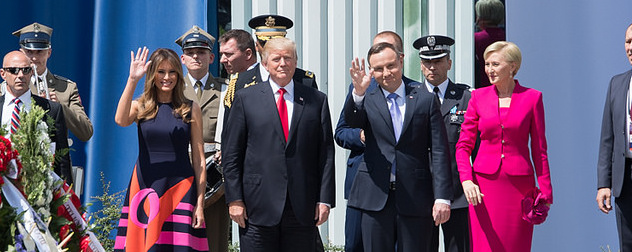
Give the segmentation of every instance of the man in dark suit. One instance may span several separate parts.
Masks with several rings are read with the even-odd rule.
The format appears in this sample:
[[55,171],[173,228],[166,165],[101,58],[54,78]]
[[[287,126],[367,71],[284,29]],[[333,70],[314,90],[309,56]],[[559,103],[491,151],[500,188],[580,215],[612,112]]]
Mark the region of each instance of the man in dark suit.
[[[29,87],[33,70],[31,61],[21,51],[12,51],[5,55],[3,62],[3,67],[0,71],[0,75],[7,83],[5,95],[0,96],[0,102],[3,106],[0,112],[0,118],[2,118],[2,125],[8,125],[8,132],[10,132],[12,116],[15,106],[18,106],[20,111],[29,111],[32,102],[47,112],[47,117],[51,118],[54,122],[54,131],[49,130],[50,141],[55,143],[56,155],[56,160],[54,166],[54,171],[69,184],[72,184],[71,167],[70,158],[67,151],[62,155],[62,151],[68,149],[67,131],[63,111],[60,104],[32,94]],[[47,120],[46,116],[43,120]]]
[[230,216],[240,227],[240,246],[242,251],[315,251],[316,227],[327,220],[330,208],[334,206],[335,200],[334,157],[333,141],[329,111],[326,95],[316,90],[292,79],[297,60],[295,43],[285,38],[275,38],[267,42],[263,56],[263,65],[270,73],[270,80],[236,92],[227,123],[226,139],[223,143],[223,158],[226,193]]
[[[218,160],[221,154],[218,147],[219,139],[215,138],[221,104],[221,91],[226,89],[225,79],[214,77],[209,71],[209,65],[213,63],[215,55],[211,52],[216,39],[199,27],[195,25],[175,41],[182,49],[181,61],[185,66],[188,73],[184,77],[185,83],[184,96],[200,105],[202,112],[204,151],[207,162],[214,162]],[[224,188],[221,184],[211,196],[205,196],[204,210],[205,220],[208,224],[206,229],[209,252],[228,252],[228,241],[229,219],[224,194]],[[211,166],[212,169],[207,169],[207,180],[211,188],[221,181],[223,175]]]
[[[451,162],[452,180],[454,199],[451,203],[451,215],[449,220],[441,225],[445,251],[450,252],[465,252],[470,250],[469,240],[468,209],[468,203],[463,193],[463,189],[459,179],[459,174],[455,157],[456,145],[460,135],[461,127],[471,94],[467,85],[453,83],[448,77],[448,72],[453,64],[450,58],[450,46],[454,44],[454,39],[439,35],[430,35],[419,38],[412,45],[418,50],[421,61],[421,69],[425,79],[425,88],[437,97],[441,104],[440,110],[442,115],[448,136]],[[438,251],[439,243],[439,230],[435,234],[435,251]]]
[[[609,85],[603,115],[597,172],[598,172],[598,190],[596,200],[600,210],[607,214],[612,210],[611,197],[615,197],[617,224],[619,235],[620,248],[622,252],[632,251],[632,133],[629,99],[632,74],[632,69],[612,78]],[[625,51],[630,63],[632,64],[632,24],[627,29],[625,35]]]
[[[363,67],[356,58],[350,70],[354,88],[352,95],[346,102],[344,108],[345,118],[350,127],[364,129],[365,141],[365,153],[351,188],[348,205],[362,209],[362,235],[365,251],[394,251],[397,243],[397,251],[432,251],[432,235],[436,226],[448,220],[450,215],[450,201],[452,197],[452,181],[447,137],[437,100],[430,94],[421,88],[405,86],[402,80],[403,60],[395,47],[388,43],[380,43],[371,47],[368,54],[370,69],[368,76]],[[366,93],[372,76],[380,86]],[[427,163],[432,155],[432,167]]]
[[[364,151],[364,133],[362,129],[349,127],[344,118],[344,109],[340,116],[335,132],[334,138],[337,144],[342,147],[351,151],[348,158],[344,189],[344,198],[348,199],[350,189],[354,179]],[[363,252],[361,226],[361,210],[351,206],[347,206],[345,217],[345,251],[350,252]],[[392,44],[400,53],[401,57],[404,57],[403,50],[403,44],[400,36],[394,32],[390,31],[384,31],[377,34],[373,40],[373,45],[384,42]],[[403,83],[408,86],[415,85],[420,84],[404,76],[402,76]],[[373,77],[367,92],[378,86],[378,84]],[[349,86],[348,98],[354,88],[352,82]]]

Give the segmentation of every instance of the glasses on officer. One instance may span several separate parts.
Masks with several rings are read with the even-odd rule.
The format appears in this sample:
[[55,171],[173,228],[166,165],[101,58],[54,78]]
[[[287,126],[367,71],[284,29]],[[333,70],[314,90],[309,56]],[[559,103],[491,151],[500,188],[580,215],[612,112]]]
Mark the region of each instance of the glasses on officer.
[[23,74],[26,75],[30,74],[32,72],[32,68],[30,67],[3,67],[2,69],[14,75],[17,75],[21,70]]

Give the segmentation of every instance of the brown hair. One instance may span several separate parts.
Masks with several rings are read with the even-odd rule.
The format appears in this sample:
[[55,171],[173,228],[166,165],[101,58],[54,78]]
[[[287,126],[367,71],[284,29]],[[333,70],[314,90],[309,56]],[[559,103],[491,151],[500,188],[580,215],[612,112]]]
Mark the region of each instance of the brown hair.
[[157,89],[154,83],[158,66],[167,60],[177,72],[177,80],[172,92],[172,100],[171,102],[174,109],[174,114],[180,116],[184,122],[189,123],[191,120],[190,116],[191,108],[191,103],[184,97],[184,82],[182,66],[179,57],[173,50],[165,48],[159,48],[151,54],[150,59],[151,62],[148,68],[145,81],[144,90],[140,98],[138,99],[139,109],[137,120],[145,120],[154,118],[156,115],[158,110],[157,97]]

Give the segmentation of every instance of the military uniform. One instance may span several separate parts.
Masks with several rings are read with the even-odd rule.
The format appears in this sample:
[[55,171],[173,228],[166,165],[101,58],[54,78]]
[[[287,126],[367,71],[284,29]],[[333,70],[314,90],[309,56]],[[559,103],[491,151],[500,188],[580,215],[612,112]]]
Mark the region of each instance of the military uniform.
[[[81,101],[76,83],[64,77],[53,74],[49,71],[47,72],[46,79],[48,88],[48,92],[55,92],[58,101],[62,106],[65,117],[65,121],[68,129],[81,141],[88,141],[93,134],[93,126],[85,111]],[[38,94],[38,88],[32,83],[30,87],[32,93]]]
[[[81,101],[76,83],[68,79],[51,73],[48,69],[45,79],[47,86],[47,94],[54,91],[58,101],[61,105],[64,113],[66,126],[76,137],[82,141],[88,141],[93,134],[93,126],[85,111]],[[52,34],[52,28],[37,23],[33,23],[13,33],[16,36],[20,38],[19,41],[21,48],[29,50],[47,50],[51,48],[50,42],[50,38]],[[33,94],[41,94],[37,87],[37,77],[35,77],[35,82],[31,81],[30,89]]]
[[[449,78],[436,86],[430,83],[426,80],[424,85],[427,90],[439,97],[441,92],[443,98],[440,109],[444,122],[448,138],[450,153],[452,180],[454,197],[450,207],[451,208],[450,219],[446,222],[440,225],[443,232],[444,246],[446,252],[465,252],[470,250],[470,245],[468,203],[464,194],[458,170],[455,156],[456,150],[456,145],[459,139],[461,130],[461,125],[464,121],[464,116],[468,106],[471,95],[468,85],[462,84],[455,84]],[[419,55],[422,61],[427,59],[428,61],[445,57],[449,57],[450,50],[450,46],[454,44],[454,39],[445,36],[435,35],[420,37],[413,43],[413,47],[419,50]],[[433,235],[433,252],[439,248],[439,230],[435,229]],[[476,156],[475,151],[472,156]],[[441,91],[442,87],[446,89]]]
[[[213,77],[209,71],[207,80],[201,88],[201,94],[198,95],[191,80],[190,75],[185,76],[185,84],[184,94],[186,98],[196,102],[201,108],[202,114],[204,150],[207,163],[209,162],[209,157],[219,150],[219,146],[215,146],[219,141],[215,138],[221,102],[221,92],[226,89],[227,83],[225,79]],[[214,252],[224,252],[228,251],[228,236],[230,220],[224,194],[224,188],[223,183],[216,192],[210,197],[205,197],[204,208],[205,221],[207,224],[206,229],[209,251]],[[212,52],[212,47],[216,39],[198,26],[194,26],[176,40],[176,43],[181,46],[183,50],[191,48],[205,48]],[[207,184],[212,186],[219,181],[223,181],[222,174],[211,168],[207,170]]]

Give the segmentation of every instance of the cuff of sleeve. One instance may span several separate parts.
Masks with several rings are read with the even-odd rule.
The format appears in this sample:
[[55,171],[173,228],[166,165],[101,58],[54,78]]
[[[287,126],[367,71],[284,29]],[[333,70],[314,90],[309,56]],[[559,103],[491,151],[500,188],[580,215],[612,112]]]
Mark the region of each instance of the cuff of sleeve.
[[331,210],[331,204],[320,202],[317,203],[320,204],[321,204],[326,206],[330,208]]
[[352,94],[352,95],[354,102],[357,106],[361,106],[364,98],[366,96],[364,95],[360,96],[355,93],[355,89],[351,92]]
[[449,206],[451,205],[450,201],[445,199],[435,199],[435,204],[440,203],[447,204]]

